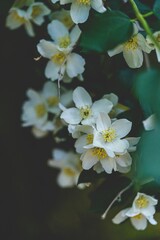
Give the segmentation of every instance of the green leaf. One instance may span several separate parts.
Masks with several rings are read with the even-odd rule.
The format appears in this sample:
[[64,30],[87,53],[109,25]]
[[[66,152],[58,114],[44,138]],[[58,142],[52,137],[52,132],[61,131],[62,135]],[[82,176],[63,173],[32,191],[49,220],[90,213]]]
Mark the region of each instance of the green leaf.
[[137,163],[137,174],[139,180],[144,181],[148,179],[153,179],[156,183],[160,185],[160,124],[156,124],[158,125],[155,128],[155,130],[149,131],[144,132],[141,138],[138,151],[139,157]]
[[155,15],[159,20],[160,18],[160,1],[158,0],[156,0],[153,7],[153,11]]
[[[128,186],[131,182],[127,177],[124,177],[116,173],[112,173],[114,174],[108,175],[106,176],[106,180],[93,192],[92,192],[90,196],[91,202],[91,211],[101,214],[104,213],[104,212],[118,194],[121,191]],[[131,189],[129,190],[127,190],[126,193],[123,193],[121,198],[120,201],[126,200],[126,198],[128,199],[133,194],[128,194],[129,191],[131,191]]]
[[123,13],[119,11],[106,11],[105,13],[101,14],[97,13],[92,16],[86,23],[82,25],[82,33],[80,41],[80,46],[86,51],[90,50],[91,51],[101,52],[105,52],[110,49],[112,49],[117,46],[117,45],[126,41],[130,38],[133,32],[133,25],[130,20],[128,16]]
[[34,0],[16,0],[14,4],[13,3],[13,7],[21,8],[25,6],[30,6],[33,2],[34,4]]
[[149,70],[140,72],[135,78],[135,92],[143,109],[147,116],[148,115],[152,115],[150,114],[157,112],[155,113],[160,114],[160,90],[160,71],[155,69],[151,69]]

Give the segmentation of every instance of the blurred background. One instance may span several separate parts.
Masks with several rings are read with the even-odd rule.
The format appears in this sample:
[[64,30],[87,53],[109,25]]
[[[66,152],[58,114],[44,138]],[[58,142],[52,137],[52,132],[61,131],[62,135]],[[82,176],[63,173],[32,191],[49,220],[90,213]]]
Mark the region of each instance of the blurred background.
[[[34,58],[38,56],[36,49],[36,45],[40,39],[45,38],[44,34],[46,34],[45,26],[36,30],[37,34],[35,38],[29,38],[26,34],[23,28],[13,31],[8,30],[5,26],[5,20],[9,9],[14,1],[8,0],[0,0],[0,34],[1,32],[0,42],[1,52],[0,57],[1,79],[0,98],[1,96],[0,107],[1,111],[0,124],[0,146],[2,155],[1,161],[7,163],[9,176],[9,180],[11,176],[11,195],[6,201],[7,205],[11,207],[11,212],[8,212],[5,218],[6,226],[3,230],[11,236],[7,239],[26,240],[64,240],[81,239],[86,240],[90,239],[94,240],[98,239],[103,240],[160,240],[160,223],[156,226],[149,225],[146,231],[138,232],[131,226],[129,221],[117,226],[112,224],[111,220],[119,210],[116,206],[110,211],[106,219],[102,221],[99,215],[89,210],[90,206],[89,194],[92,189],[78,190],[77,188],[67,189],[62,189],[58,187],[56,182],[57,170],[50,169],[47,165],[47,160],[51,157],[51,153],[54,143],[51,136],[39,140],[35,139],[31,133],[30,128],[21,128],[21,105],[26,99],[26,89],[31,88],[37,90],[41,89],[45,80],[43,73],[45,64],[43,61],[37,63]],[[123,94],[126,90],[129,96],[128,88],[131,87],[122,84],[120,89],[115,91],[119,92],[123,101]],[[86,83],[93,91],[97,88],[96,84],[92,85],[90,82]],[[99,73],[95,73],[92,84]],[[7,229],[9,221],[11,224],[11,229]],[[107,89],[112,89],[113,82]],[[93,56],[89,56],[91,61]],[[101,85],[101,90],[103,89],[103,85]],[[97,94],[101,95],[101,91]]]

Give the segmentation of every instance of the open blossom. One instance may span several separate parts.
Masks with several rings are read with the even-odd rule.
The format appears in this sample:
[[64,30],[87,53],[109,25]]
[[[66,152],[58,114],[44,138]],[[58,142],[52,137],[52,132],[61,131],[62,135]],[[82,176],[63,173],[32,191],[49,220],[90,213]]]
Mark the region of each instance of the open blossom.
[[110,101],[106,99],[102,99],[98,100],[93,103],[91,98],[87,91],[83,88],[81,87],[77,87],[73,92],[73,100],[75,104],[76,107],[65,109],[64,110],[61,115],[61,118],[64,119],[65,122],[69,124],[78,124],[80,123],[84,125],[91,125],[95,123],[95,119],[97,116],[99,112],[104,112],[109,113],[111,110],[113,106],[113,105]]
[[76,77],[84,72],[84,69],[85,61],[79,54],[75,53],[72,52],[73,49],[80,36],[81,32],[81,31],[78,26],[76,26],[72,29],[70,33],[69,32],[67,28],[60,22],[57,20],[53,20],[48,26],[48,32],[51,37],[53,41],[40,40],[39,45],[38,43],[37,48],[40,54],[44,57],[49,59],[49,61],[46,67],[45,72],[45,76],[50,79],[54,81],[55,80],[61,80],[64,76],[67,73],[68,77],[72,78]]
[[115,153],[125,153],[129,147],[129,143],[124,137],[129,133],[131,129],[132,123],[126,119],[122,119],[116,120],[112,123],[110,117],[105,113],[100,113],[97,118],[96,123],[96,125],[94,133],[93,146],[96,147],[100,148],[105,149],[106,152],[108,156],[113,157],[115,156]]
[[32,22],[36,24],[37,25],[41,25],[44,21],[44,16],[48,15],[50,12],[50,11],[43,3],[37,2],[30,5],[27,10],[25,10],[14,7],[10,9],[9,14],[6,20],[6,26],[12,30],[16,29],[23,25],[24,25],[25,28],[29,36],[31,36],[31,37],[35,35],[34,32],[32,24]]
[[53,20],[57,20],[61,22],[69,29],[72,27],[73,27],[74,23],[71,18],[70,13],[70,11],[68,10],[62,9],[58,11],[54,11],[51,16],[52,21]]
[[54,3],[60,1],[61,6],[62,5],[66,4],[71,3],[71,7],[70,11],[71,17],[74,23],[78,24],[79,23],[83,23],[87,20],[89,16],[89,12],[92,7],[96,12],[102,13],[106,11],[106,9],[103,4],[103,1],[101,0],[50,0]]
[[147,225],[147,219],[152,225],[156,225],[157,223],[153,217],[153,216],[155,213],[155,205],[157,205],[158,201],[154,198],[150,196],[143,193],[138,193],[133,202],[133,204],[131,208],[128,208],[121,211],[112,219],[113,223],[118,224],[119,224],[124,221],[129,217],[134,228],[138,230],[142,230],[146,229]]
[[153,130],[155,128],[156,124],[156,116],[157,115],[153,114],[151,115],[146,119],[143,121],[143,125],[145,129],[145,130],[150,131],[148,130]]
[[62,187],[72,187],[77,185],[78,178],[82,170],[80,160],[79,155],[76,154],[72,152],[67,152],[60,149],[54,149],[52,155],[53,155],[53,159],[49,160],[48,163],[49,166],[52,167],[60,169],[60,172],[57,179],[58,184]]
[[160,31],[156,31],[158,32],[153,33],[153,37],[154,35],[156,42],[157,40],[157,44],[159,44],[159,49],[155,44],[149,36],[148,35],[146,39],[147,41],[147,42],[151,48],[151,49],[156,51],[156,55],[157,55],[158,62],[160,62]]
[[111,57],[122,52],[123,54],[123,56],[126,62],[130,68],[138,68],[142,66],[143,62],[143,52],[148,53],[152,52],[151,51],[151,47],[149,47],[146,40],[141,33],[138,33],[138,29],[135,24],[134,27],[134,33],[132,37],[129,40],[113,49],[108,51],[109,56]]

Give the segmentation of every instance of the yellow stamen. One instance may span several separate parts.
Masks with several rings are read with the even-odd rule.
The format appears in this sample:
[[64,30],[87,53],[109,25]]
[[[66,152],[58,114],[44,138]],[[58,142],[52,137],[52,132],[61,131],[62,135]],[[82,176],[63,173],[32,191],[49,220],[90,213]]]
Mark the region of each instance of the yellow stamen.
[[63,171],[66,175],[70,176],[74,176],[75,174],[75,172],[70,168],[64,168]]
[[71,43],[70,38],[71,37],[68,36],[60,38],[58,42],[59,42],[59,46],[62,48],[67,48],[70,44]]
[[149,204],[149,202],[147,198],[143,195],[141,195],[135,202],[136,206],[139,208],[146,208]]
[[32,9],[32,17],[34,18],[38,16],[42,13],[42,8],[41,8],[38,6],[33,6]]
[[36,117],[37,116],[39,118],[43,117],[46,113],[47,112],[46,108],[44,104],[39,104],[35,106]]
[[82,107],[80,110],[81,117],[84,119],[88,118],[91,114],[91,110],[89,106],[84,106],[86,107]]
[[78,4],[86,5],[90,5],[91,4],[91,0],[77,0]]
[[47,97],[47,102],[49,107],[53,107],[57,105],[59,102],[59,101],[58,97],[53,96],[48,98]]
[[62,52],[60,52],[58,53],[53,56],[52,56],[51,60],[56,64],[58,65],[62,65],[65,61],[66,59],[66,55]]
[[12,11],[11,14],[12,18],[16,21],[23,24],[24,22],[25,24],[26,20],[25,18],[18,15],[17,11]]
[[126,51],[130,50],[134,50],[138,48],[138,41],[137,36],[133,36],[132,38],[127,41],[124,45],[125,50],[128,50]]
[[102,148],[101,148],[96,147],[92,149],[92,152],[93,156],[98,156],[96,157],[100,160],[106,158],[108,156],[105,150]]
[[86,138],[87,142],[87,144],[92,144],[93,142],[93,134],[88,134]]
[[103,131],[102,134],[103,138],[105,142],[112,142],[116,137],[116,133],[114,129],[112,128],[108,128],[108,129]]
[[138,215],[131,217],[138,220],[139,220],[143,218],[143,215],[142,214],[138,214]]

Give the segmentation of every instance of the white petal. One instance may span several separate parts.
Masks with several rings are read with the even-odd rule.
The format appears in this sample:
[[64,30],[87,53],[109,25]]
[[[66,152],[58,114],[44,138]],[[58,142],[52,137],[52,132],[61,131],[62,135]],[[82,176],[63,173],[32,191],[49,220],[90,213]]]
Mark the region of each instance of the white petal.
[[96,121],[96,126],[98,131],[101,132],[108,129],[111,125],[111,120],[107,113],[101,112],[103,113],[99,113],[99,114]]
[[136,146],[138,143],[140,139],[140,137],[126,137],[128,138],[124,138],[129,142],[129,146],[128,151],[131,152],[135,151],[136,150]]
[[40,40],[39,44],[37,45],[37,49],[42,56],[46,58],[50,58],[49,59],[58,52],[56,45],[52,42],[44,40]]
[[124,221],[129,217],[125,215],[127,214],[126,213],[129,209],[128,207],[127,209],[121,210],[112,220],[113,223],[118,224],[119,224]]
[[103,169],[104,167],[105,172],[108,172],[106,173],[111,174],[113,169],[114,169],[114,161],[115,161],[113,157],[113,159],[111,158],[106,158],[99,161],[101,162]]
[[116,162],[122,167],[127,167],[131,165],[132,163],[132,159],[129,153],[128,152],[126,153],[125,154],[116,156]]
[[87,144],[87,138],[86,140],[87,135],[82,135],[84,136],[80,136],[76,141],[75,144],[76,152],[78,153],[82,153],[87,150],[84,149],[85,144],[86,146]]
[[106,99],[108,99],[111,103],[112,101],[113,106],[116,106],[118,103],[118,96],[113,93],[109,93],[111,94],[106,94],[102,97]]
[[146,41],[146,40],[143,36],[143,35],[139,33],[137,34],[138,44],[143,51],[147,53],[150,53],[152,49],[153,48],[150,48]]
[[131,221],[132,225],[136,228],[134,229],[140,230],[144,230],[147,226],[147,219],[143,216],[141,216],[140,219],[138,219],[134,217],[131,218]]
[[45,83],[42,91],[42,95],[46,97],[46,98],[51,96],[55,96],[58,97],[58,92],[57,85],[54,83],[49,81]]
[[79,124],[81,120],[81,116],[79,110],[75,108],[71,108],[64,110],[64,111],[61,115],[60,117],[65,120],[65,122],[69,123],[70,124]]
[[96,116],[97,116],[98,113],[102,112],[109,113],[111,110],[113,106],[112,102],[106,99],[101,99],[99,100],[94,102],[92,106],[93,115]]
[[77,108],[79,108],[87,106],[91,106],[92,104],[92,100],[88,92],[82,87],[77,87],[73,92],[73,100]]
[[122,138],[126,136],[130,131],[132,126],[132,122],[129,121],[125,119],[119,119],[121,120],[117,120],[114,122],[113,122],[112,126],[114,130],[115,128],[116,134],[116,135],[118,138]]
[[54,81],[55,80],[59,78],[59,76],[60,66],[55,64],[51,61],[50,60],[47,64],[47,65],[45,69],[45,76],[50,79]]
[[155,114],[152,114],[152,115],[147,118],[147,119],[143,121],[143,123],[145,130],[150,131],[148,130],[153,130],[155,128],[156,122],[156,118]]
[[119,139],[118,139],[114,141],[109,143],[106,143],[106,148],[107,148],[114,152],[124,153],[128,148],[129,146],[128,142],[124,139],[123,140]]
[[108,55],[111,57],[120,53],[123,51],[123,45],[121,45],[117,46],[117,47],[113,49],[108,51]]
[[35,35],[32,24],[30,21],[26,21],[24,25],[27,32],[30,37],[34,37]]
[[72,30],[70,34],[71,41],[71,45],[74,46],[78,40],[81,34],[81,31],[79,27],[78,26],[77,24]]
[[66,71],[69,77],[73,78],[74,77],[75,77],[80,74],[84,72],[84,69],[85,61],[80,55],[75,53],[71,53],[67,58],[66,67]]
[[158,61],[159,63],[160,61],[160,49],[156,47],[155,48]]
[[75,185],[76,185],[75,178],[67,175],[62,172],[58,175],[57,182],[59,185],[59,186],[64,187],[71,187]]
[[84,23],[88,18],[89,14],[90,6],[87,6],[79,4],[75,2],[73,3],[72,3],[70,12],[71,16],[72,19],[74,23],[78,24],[79,23]]
[[137,48],[138,49],[132,50],[124,50],[123,53],[124,58],[126,62],[129,66],[131,68],[138,68],[142,66],[143,62],[143,55],[141,50]]
[[152,217],[154,216],[150,216],[146,218],[148,219],[148,220],[152,225],[156,225],[157,223],[157,221]]
[[89,150],[85,153],[83,154],[81,158],[82,162],[82,165],[83,169],[88,170],[94,166],[98,161],[97,157],[92,154],[92,150],[93,149]]
[[49,24],[48,25],[48,32],[51,37],[55,42],[57,45],[59,40],[61,38],[69,35],[68,29],[66,28],[64,24],[63,25],[60,21],[56,20],[54,20]]
[[96,11],[100,13],[102,13],[106,11],[106,9],[103,4],[103,1],[101,0],[92,0],[91,3],[92,8]]

